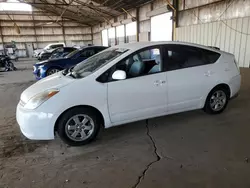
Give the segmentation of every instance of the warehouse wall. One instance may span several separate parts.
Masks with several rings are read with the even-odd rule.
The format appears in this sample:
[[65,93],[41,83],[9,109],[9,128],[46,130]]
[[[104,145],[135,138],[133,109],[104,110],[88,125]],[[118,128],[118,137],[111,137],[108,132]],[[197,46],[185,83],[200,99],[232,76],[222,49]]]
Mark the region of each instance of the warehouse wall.
[[[227,52],[233,53],[236,57],[236,59],[241,67],[250,67],[250,46],[249,48],[250,36],[249,20],[250,14],[250,0],[179,0],[178,23],[176,40],[189,42],[207,45],[216,46]],[[151,17],[162,13],[167,12],[166,5],[166,1],[162,0],[156,0],[151,3],[144,5],[139,8],[139,41],[149,41],[151,32]],[[94,27],[94,44],[102,44],[101,30],[112,27],[110,23],[103,23]],[[116,18],[116,22],[111,20],[114,26],[121,25],[124,20],[127,21],[130,16],[124,14]],[[136,9],[129,11],[134,16],[136,16]],[[137,40],[135,35],[133,40],[133,41]]]
[[211,46],[217,46],[222,50],[234,54],[238,63],[240,67],[250,67],[250,23],[250,1],[242,0],[221,1],[211,0],[205,0],[201,1],[195,0],[185,0],[185,5],[183,4],[184,0],[180,0],[180,8],[181,10],[179,14],[179,26],[177,29],[177,40],[201,44]]
[[[33,17],[31,12],[10,12],[8,17],[4,12],[0,12],[0,51],[4,50],[3,49],[3,43],[6,44],[10,43],[14,40],[19,50],[19,57],[26,57],[28,54],[27,49],[27,45],[31,45],[34,49],[39,48],[43,48],[47,45],[51,43],[61,42],[65,42],[67,46],[72,46],[76,45],[81,46],[89,44],[92,44],[91,28],[78,23],[74,22],[70,20],[63,20],[60,18],[59,20],[57,16],[45,15],[37,10],[34,11]],[[20,35],[17,31],[12,20],[15,20],[15,22],[18,26],[20,30]],[[55,21],[58,19],[58,22]]]
[[223,22],[217,21],[219,22],[214,22],[202,24],[193,25],[182,27],[177,28],[177,38],[179,41],[183,41],[187,42],[196,43],[209,46],[214,46],[218,47],[222,50],[234,54],[238,63],[240,67],[249,67],[250,63],[250,28],[249,20],[250,22],[250,17],[246,17],[242,18],[238,18],[226,20]]
[[[150,39],[151,22],[150,19],[152,15],[147,14],[153,10],[157,12],[163,13],[167,12],[166,5],[166,1],[164,0],[155,0],[154,2],[146,4],[138,8],[139,19],[136,21],[139,21],[139,41],[149,41]],[[131,16],[124,13],[116,18],[117,19],[113,19],[108,23],[104,23],[97,25],[93,27],[94,37],[93,44],[102,44],[102,33],[101,35],[102,30],[120,26],[120,25],[124,25],[126,28],[126,24],[128,24],[132,22]],[[110,39],[110,44],[112,45],[122,43],[125,41],[126,43],[131,42],[136,42],[137,40],[137,36],[135,35],[123,37],[117,37],[117,41],[115,43],[115,38]],[[134,10],[129,10],[129,12],[132,16],[136,17],[136,9],[132,9]],[[161,12],[164,7],[165,12]],[[126,31],[125,34],[127,35]]]

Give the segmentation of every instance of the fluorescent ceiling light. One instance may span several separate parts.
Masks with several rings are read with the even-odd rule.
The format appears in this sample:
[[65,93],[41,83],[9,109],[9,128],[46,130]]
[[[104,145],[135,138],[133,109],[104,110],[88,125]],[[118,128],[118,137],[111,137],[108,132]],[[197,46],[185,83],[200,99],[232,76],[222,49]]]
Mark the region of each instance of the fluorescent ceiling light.
[[32,9],[31,5],[24,3],[20,3],[19,1],[15,0],[7,0],[9,1],[0,3],[0,11],[27,11],[31,12],[32,10]]

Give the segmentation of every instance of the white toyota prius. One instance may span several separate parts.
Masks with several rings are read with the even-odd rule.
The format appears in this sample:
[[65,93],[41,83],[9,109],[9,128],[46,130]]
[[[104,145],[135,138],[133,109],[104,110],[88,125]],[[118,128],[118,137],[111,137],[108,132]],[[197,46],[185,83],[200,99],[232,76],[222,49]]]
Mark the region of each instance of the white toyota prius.
[[39,81],[28,88],[22,94],[16,112],[17,121],[20,126],[21,131],[27,138],[35,140],[47,140],[54,139],[56,131],[61,139],[69,145],[81,145],[91,142],[97,135],[102,125],[105,128],[149,118],[198,109],[202,109],[211,114],[217,114],[222,112],[226,107],[230,99],[238,94],[241,83],[241,76],[235,60],[234,55],[209,47],[194,44],[177,42],[146,42],[142,43],[125,44],[112,47],[84,61],[73,68],[57,73]]

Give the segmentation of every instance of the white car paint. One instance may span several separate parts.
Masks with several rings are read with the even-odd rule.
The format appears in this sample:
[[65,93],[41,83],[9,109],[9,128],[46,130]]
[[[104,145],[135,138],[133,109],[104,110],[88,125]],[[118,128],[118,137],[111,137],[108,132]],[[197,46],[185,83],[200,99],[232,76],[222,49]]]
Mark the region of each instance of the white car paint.
[[[60,115],[67,110],[73,107],[81,105],[90,106],[99,110],[103,117],[105,128],[139,120],[149,118],[185,111],[203,108],[208,93],[218,84],[227,84],[230,88],[232,97],[239,92],[241,81],[241,77],[238,69],[234,63],[234,56],[228,53],[220,51],[203,46],[193,44],[177,42],[146,42],[142,43],[125,44],[107,49],[108,50],[115,48],[128,49],[128,51],[116,58],[93,73],[81,79],[74,79],[71,77],[62,75],[62,71],[46,78],[36,83],[25,90],[21,95],[20,101],[17,106],[16,115],[17,121],[23,134],[30,139],[43,140],[54,139],[54,130],[55,124]],[[175,44],[193,46],[216,52],[222,54],[217,62],[212,64],[164,72],[119,81],[115,82],[101,83],[95,80],[103,73],[121,60],[131,54],[143,48],[155,45],[166,45],[169,44]],[[33,97],[52,88],[60,90],[56,95],[50,98],[35,109],[31,110],[25,108],[25,104]]]
[[52,43],[50,44],[49,44],[45,47],[42,49],[37,49],[33,51],[33,55],[34,57],[38,57],[41,52],[45,51],[50,52],[56,48],[50,48],[56,45],[63,45],[63,47],[65,47],[65,43]]

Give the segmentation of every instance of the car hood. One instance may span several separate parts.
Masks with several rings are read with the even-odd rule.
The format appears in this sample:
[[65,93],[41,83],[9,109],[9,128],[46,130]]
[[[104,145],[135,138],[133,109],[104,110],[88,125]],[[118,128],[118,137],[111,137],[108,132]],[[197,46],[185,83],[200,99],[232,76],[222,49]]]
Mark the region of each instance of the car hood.
[[38,66],[50,63],[54,63],[60,61],[67,61],[67,59],[65,58],[58,58],[56,59],[50,59],[43,61],[35,63],[35,65],[39,65]]
[[50,54],[51,52],[46,51],[43,51],[39,54],[41,55],[46,54]]
[[43,49],[38,49],[34,50],[35,53],[39,53],[43,51]]
[[54,51],[56,49],[52,49],[48,50],[43,50],[47,53],[50,53]]
[[27,103],[31,98],[40,93],[50,89],[59,89],[75,81],[76,80],[72,78],[67,76],[62,75],[62,72],[57,72],[59,73],[54,74],[43,79],[37,82],[29,87],[21,94],[21,98],[20,99],[25,103]]

